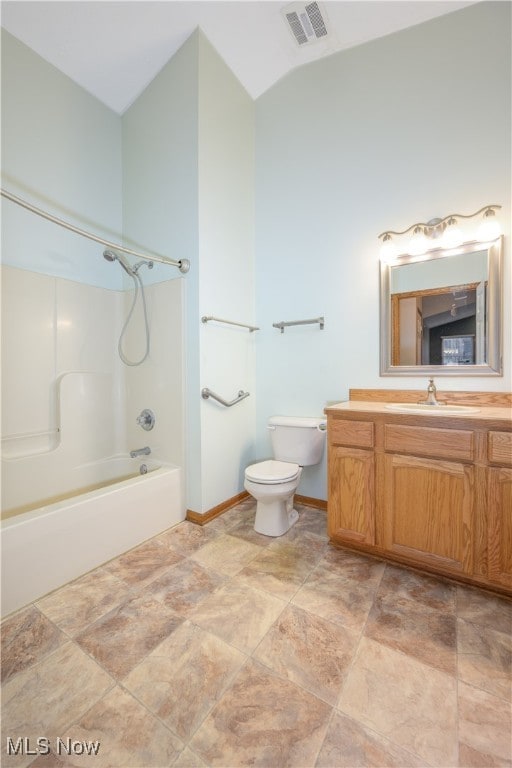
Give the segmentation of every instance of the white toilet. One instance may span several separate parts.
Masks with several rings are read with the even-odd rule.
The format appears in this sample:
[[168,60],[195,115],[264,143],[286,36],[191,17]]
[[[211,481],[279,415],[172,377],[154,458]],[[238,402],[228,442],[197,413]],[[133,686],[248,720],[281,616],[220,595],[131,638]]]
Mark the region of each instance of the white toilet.
[[293,498],[301,477],[302,467],[319,463],[323,455],[326,432],[326,418],[274,416],[268,420],[268,427],[271,432],[271,436],[274,459],[250,465],[245,471],[245,488],[257,501],[254,530],[265,535],[276,537],[285,534],[298,518],[298,512],[293,509]]

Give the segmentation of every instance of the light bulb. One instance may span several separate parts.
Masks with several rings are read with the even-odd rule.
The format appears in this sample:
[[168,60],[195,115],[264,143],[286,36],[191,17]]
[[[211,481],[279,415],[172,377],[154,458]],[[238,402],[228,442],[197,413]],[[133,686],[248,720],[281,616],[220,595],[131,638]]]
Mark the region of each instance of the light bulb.
[[501,227],[495,216],[495,211],[490,207],[484,214],[484,218],[478,228],[477,239],[482,242],[485,242],[493,240],[497,238],[501,235]]
[[448,220],[447,225],[442,237],[442,243],[444,248],[455,248],[461,245],[464,240],[463,234],[457,225],[456,219],[452,217]]
[[408,252],[412,255],[422,255],[427,251],[429,247],[429,243],[424,231],[421,227],[416,227],[409,243]]
[[390,235],[386,234],[384,237],[381,247],[379,256],[380,260],[384,263],[389,263],[393,261],[396,257],[397,251],[396,247]]

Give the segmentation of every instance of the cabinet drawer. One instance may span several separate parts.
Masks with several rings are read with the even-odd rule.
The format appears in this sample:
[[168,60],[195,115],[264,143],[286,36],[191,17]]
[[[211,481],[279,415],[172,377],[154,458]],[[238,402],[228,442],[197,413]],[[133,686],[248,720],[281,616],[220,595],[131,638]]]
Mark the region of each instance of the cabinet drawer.
[[491,431],[488,435],[488,460],[493,463],[501,464],[507,466],[512,466],[512,433]]
[[390,452],[415,454],[421,456],[466,460],[474,460],[474,439],[472,431],[465,430],[446,429],[385,424],[384,441],[385,450]]
[[342,419],[333,419],[328,422],[329,440],[331,444],[351,446],[351,447],[372,448],[374,445],[374,423],[372,422],[346,420]]

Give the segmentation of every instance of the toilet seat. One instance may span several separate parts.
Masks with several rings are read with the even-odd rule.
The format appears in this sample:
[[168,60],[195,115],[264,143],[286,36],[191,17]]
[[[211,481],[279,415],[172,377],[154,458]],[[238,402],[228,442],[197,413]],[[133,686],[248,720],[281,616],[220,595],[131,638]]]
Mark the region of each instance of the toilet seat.
[[284,483],[296,479],[300,471],[300,466],[295,463],[272,460],[268,460],[251,465],[245,469],[245,476],[247,480],[257,483],[269,485]]

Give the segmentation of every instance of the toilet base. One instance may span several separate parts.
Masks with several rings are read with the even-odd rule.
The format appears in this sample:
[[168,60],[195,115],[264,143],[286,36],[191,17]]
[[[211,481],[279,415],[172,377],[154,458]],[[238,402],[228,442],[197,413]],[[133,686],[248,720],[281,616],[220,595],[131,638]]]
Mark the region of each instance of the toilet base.
[[266,502],[258,499],[254,527],[255,531],[267,536],[278,537],[284,534],[297,522],[299,515],[297,511],[293,508],[293,496],[287,500],[277,500]]

